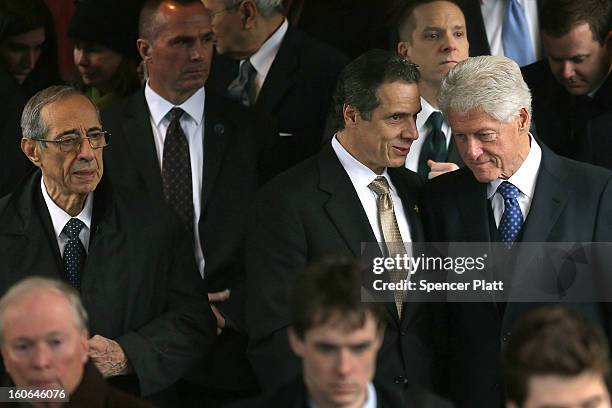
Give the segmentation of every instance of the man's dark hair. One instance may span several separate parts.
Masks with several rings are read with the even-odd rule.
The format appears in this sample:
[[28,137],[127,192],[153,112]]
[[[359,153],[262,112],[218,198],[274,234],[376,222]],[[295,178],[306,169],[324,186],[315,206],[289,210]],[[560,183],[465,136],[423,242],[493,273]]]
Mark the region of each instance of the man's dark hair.
[[363,327],[368,316],[372,316],[377,321],[378,329],[382,330],[384,323],[382,319],[381,303],[366,303],[361,300],[361,270],[358,261],[342,258],[327,258],[312,264],[297,275],[289,294],[289,303],[293,329],[298,338],[303,339],[306,332],[313,327],[325,324],[338,316],[342,316],[342,325],[350,330],[357,329]]
[[418,83],[420,77],[417,66],[404,60],[394,52],[378,49],[374,49],[363,54],[348,64],[343,70],[340,75],[333,98],[336,124],[336,130],[344,130],[343,106],[349,105],[357,109],[361,117],[370,121],[372,111],[380,104],[378,93],[379,87],[383,84],[398,81],[409,83]]
[[607,384],[609,371],[609,352],[606,337],[598,327],[577,313],[559,306],[546,306],[527,313],[516,325],[509,343],[502,356],[503,364],[503,372],[507,399],[522,407],[528,396],[529,379],[534,376],[554,375],[564,377],[574,377],[587,372],[601,374]]
[[445,1],[453,4],[462,9],[455,0],[407,0],[399,3],[397,7],[395,26],[397,30],[398,41],[412,42],[412,36],[417,24],[414,15],[414,11],[418,6],[440,1]]
[[139,37],[151,41],[156,37],[155,28],[156,18],[158,10],[161,4],[165,2],[170,2],[181,5],[188,5],[196,3],[201,3],[201,0],[146,0],[141,9],[139,19]]
[[539,13],[540,30],[551,37],[558,38],[568,34],[576,25],[587,22],[593,35],[593,39],[603,45],[606,37],[611,28],[612,16],[612,2],[608,0],[546,0],[541,6]]

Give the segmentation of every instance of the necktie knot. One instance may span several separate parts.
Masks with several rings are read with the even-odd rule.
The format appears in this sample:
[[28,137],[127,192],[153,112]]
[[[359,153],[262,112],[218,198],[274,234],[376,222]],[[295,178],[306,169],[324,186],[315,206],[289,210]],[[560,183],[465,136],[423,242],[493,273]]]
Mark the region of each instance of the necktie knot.
[[514,200],[518,198],[520,192],[518,188],[514,185],[508,181],[504,181],[499,185],[498,190],[504,199],[505,200]]
[[253,81],[256,71],[255,69],[249,60],[244,60],[240,66],[238,75],[228,86],[227,90],[230,97],[238,101],[246,106],[250,106],[255,99]]
[[77,218],[71,218],[64,227],[62,231],[69,239],[77,239],[81,231],[85,226],[85,224]]
[[382,176],[378,176],[367,186],[372,190],[378,195],[389,194],[390,192],[390,188],[388,182],[386,178]]
[[170,120],[171,124],[173,122],[179,121],[183,114],[184,114],[184,110],[183,109],[178,107],[175,107],[169,112],[170,116]]
[[432,131],[439,132],[443,131],[442,130],[443,117],[440,111],[435,111],[430,114],[430,115],[427,120],[427,121],[430,125],[432,127]]

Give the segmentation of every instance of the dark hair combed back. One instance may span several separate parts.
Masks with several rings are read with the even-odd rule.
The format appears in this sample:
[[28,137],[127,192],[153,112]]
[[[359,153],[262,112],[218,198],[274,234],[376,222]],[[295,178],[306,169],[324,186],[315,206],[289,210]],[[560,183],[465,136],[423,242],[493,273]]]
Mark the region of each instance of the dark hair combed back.
[[445,1],[453,4],[460,8],[461,8],[455,0],[409,0],[407,1],[399,2],[397,7],[395,26],[397,30],[397,34],[400,41],[404,41],[411,42],[412,34],[416,27],[416,21],[414,17],[414,10],[419,6],[439,1]]
[[150,41],[154,39],[156,34],[154,31],[155,19],[159,8],[162,3],[169,1],[181,5],[188,5],[197,3],[201,4],[201,0],[145,0],[139,15],[139,37]]
[[351,330],[363,327],[369,314],[373,316],[377,321],[380,330],[383,324],[381,317],[381,303],[364,303],[361,299],[360,267],[357,261],[343,258],[330,258],[316,262],[298,274],[289,294],[289,302],[293,329],[298,337],[303,338],[306,332],[313,327],[327,323],[331,318],[339,315],[343,317],[342,324]]
[[420,80],[417,66],[404,60],[394,52],[377,49],[373,49],[363,54],[348,64],[342,72],[338,81],[333,99],[336,124],[336,130],[344,129],[343,105],[349,105],[357,109],[362,117],[368,121],[371,117],[371,113],[380,103],[377,92],[380,86],[385,83],[400,81],[408,83],[416,83]]
[[529,312],[519,321],[512,333],[512,338],[503,354],[504,379],[506,390],[506,399],[522,406],[526,400],[529,380],[532,376],[543,375],[554,375],[568,377],[576,376],[586,372],[600,373],[607,380],[609,369],[609,354],[607,341],[600,329],[591,322],[574,312],[558,306],[548,306]]
[[544,33],[556,38],[563,36],[569,33],[575,25],[584,22],[588,23],[593,35],[594,39],[603,45],[606,37],[611,28],[612,16],[612,2],[609,0],[548,0],[543,3],[539,12],[540,28]]

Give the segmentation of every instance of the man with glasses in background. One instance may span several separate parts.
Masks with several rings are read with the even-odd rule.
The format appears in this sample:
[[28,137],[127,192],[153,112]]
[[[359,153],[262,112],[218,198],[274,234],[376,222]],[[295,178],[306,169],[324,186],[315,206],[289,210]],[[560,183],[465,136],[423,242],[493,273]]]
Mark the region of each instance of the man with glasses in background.
[[0,201],[0,293],[4,293],[13,283],[27,276],[40,275],[64,280],[77,290],[90,317],[88,346],[89,356],[100,372],[114,384],[133,393],[148,397],[162,406],[171,404],[173,397],[170,389],[210,348],[215,337],[215,319],[208,304],[189,241],[176,228],[177,222],[169,212],[143,199],[143,195],[103,181],[102,149],[108,145],[108,134],[102,129],[98,113],[92,101],[71,87],[55,86],[39,92],[26,104],[21,121],[23,136],[21,146],[25,155],[37,168],[13,193]]

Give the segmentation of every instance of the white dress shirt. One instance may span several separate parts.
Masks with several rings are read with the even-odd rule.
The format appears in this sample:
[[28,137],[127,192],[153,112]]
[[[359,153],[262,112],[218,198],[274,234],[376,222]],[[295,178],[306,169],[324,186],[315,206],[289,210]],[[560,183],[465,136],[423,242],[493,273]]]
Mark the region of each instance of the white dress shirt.
[[199,236],[198,226],[201,213],[201,203],[202,181],[204,154],[204,117],[205,89],[201,88],[182,104],[177,106],[168,101],[155,92],[147,83],[145,90],[145,96],[150,112],[150,121],[153,133],[160,169],[163,168],[163,150],[166,133],[170,123],[169,112],[176,106],[186,111],[180,118],[181,126],[188,140],[191,168],[194,215],[194,248],[196,261],[200,273],[203,277],[205,262]]
[[89,193],[86,199],[82,211],[75,217],[73,217],[67,213],[52,200],[48,193],[42,177],[41,178],[41,189],[44,200],[50,215],[54,231],[54,236],[56,237],[61,256],[63,257],[64,249],[70,238],[62,232],[65,226],[71,218],[76,218],[85,224],[79,234],[79,238],[87,253],[90,239],[91,226],[93,203],[93,192]]
[[[377,242],[381,243],[385,242],[381,229],[378,216],[377,198],[377,194],[372,190],[368,186],[378,175],[356,159],[341,145],[335,135],[332,141],[332,146],[340,162],[347,173],[353,185],[367,216],[369,222],[377,240]],[[404,210],[403,204],[388,174],[386,168],[382,175],[386,178],[390,187],[391,196],[393,203],[395,215],[403,242],[411,242],[412,240],[407,219]]]
[[[502,28],[507,5],[507,0],[481,0],[481,10],[489,44],[492,55],[504,56],[502,37]],[[538,9],[538,0],[519,0],[524,12],[536,61],[541,58],[541,44],[539,32]]]
[[[374,386],[370,381],[367,385],[367,389],[366,400],[362,406],[360,407],[363,408],[377,408],[377,395],[376,390]],[[310,408],[319,408],[310,398],[309,404]]]
[[[406,161],[405,167],[417,173],[418,169],[419,158],[424,141],[431,130],[432,127],[426,122],[433,111],[438,111],[422,97],[420,97],[422,110],[417,114],[416,123],[419,135],[418,139],[412,142]],[[442,130],[445,134],[447,149],[451,139],[451,129],[445,118],[442,124]]]
[[[249,57],[249,60],[257,73],[254,80],[255,92],[257,98],[263,85],[280,47],[283,39],[287,32],[288,28],[288,21],[285,19],[279,27],[262,45],[254,54]],[[241,60],[240,67],[244,62],[246,60]]]
[[[530,135],[531,146],[528,155],[516,172],[507,180],[519,189],[520,193],[517,199],[523,216],[523,220],[526,220],[533,198],[535,188],[540,168],[542,153],[541,148],[532,136]],[[496,225],[498,228],[504,209],[504,203],[503,196],[496,190],[504,180],[498,179],[489,183],[487,187],[487,197],[490,199]]]

